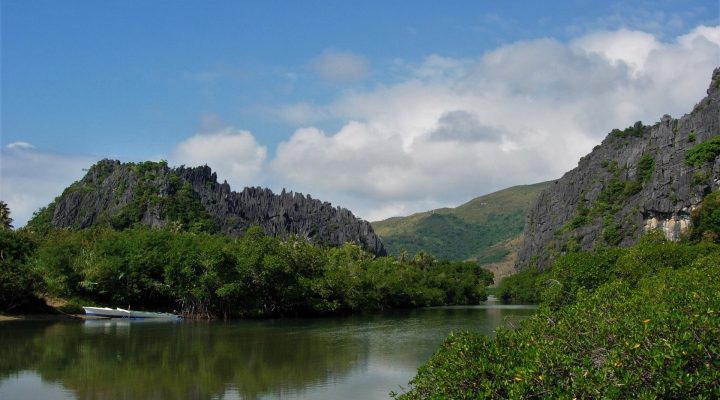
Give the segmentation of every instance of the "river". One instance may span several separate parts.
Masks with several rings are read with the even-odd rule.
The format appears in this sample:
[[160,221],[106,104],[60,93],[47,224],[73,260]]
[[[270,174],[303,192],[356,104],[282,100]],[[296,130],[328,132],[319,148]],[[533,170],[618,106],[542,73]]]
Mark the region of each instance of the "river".
[[387,399],[390,391],[401,391],[422,364],[428,360],[450,331],[469,330],[491,335],[496,327],[516,323],[532,314],[534,306],[502,305],[491,301],[479,306],[445,307],[392,311],[374,314],[327,318],[219,321],[206,322],[186,321],[172,322],[113,320],[65,322],[21,321],[0,322],[0,399],[170,399]]

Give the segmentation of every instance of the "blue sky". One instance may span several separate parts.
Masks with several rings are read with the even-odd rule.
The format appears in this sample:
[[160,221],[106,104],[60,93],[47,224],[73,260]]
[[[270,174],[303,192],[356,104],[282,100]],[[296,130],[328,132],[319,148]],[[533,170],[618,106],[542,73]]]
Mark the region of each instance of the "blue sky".
[[[371,220],[443,206],[452,206],[502,187],[558,177],[603,138],[609,129],[641,119],[654,123],[663,113],[683,114],[704,94],[713,66],[718,66],[718,1],[605,2],[583,1],[528,2],[432,1],[280,1],[257,2],[125,1],[121,2],[2,0],[2,183],[0,197],[8,201],[19,226],[75,179],[95,160],[108,157],[127,161],[166,159],[175,164],[208,164],[236,188],[258,185],[301,191],[349,208]],[[559,148],[566,157],[552,156]]]

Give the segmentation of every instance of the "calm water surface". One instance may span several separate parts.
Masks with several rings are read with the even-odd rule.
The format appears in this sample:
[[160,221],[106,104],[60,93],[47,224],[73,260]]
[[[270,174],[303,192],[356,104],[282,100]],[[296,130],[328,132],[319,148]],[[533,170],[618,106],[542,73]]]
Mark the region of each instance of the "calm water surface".
[[516,322],[532,314],[532,306],[507,306],[490,302],[482,306],[432,308],[389,312],[370,315],[332,318],[218,322],[168,322],[103,320],[79,322],[0,322],[0,399],[154,399],[177,398],[202,399],[296,399],[386,399],[390,390],[400,391],[414,375],[417,368],[428,360],[450,331],[471,330],[490,335],[496,327]]

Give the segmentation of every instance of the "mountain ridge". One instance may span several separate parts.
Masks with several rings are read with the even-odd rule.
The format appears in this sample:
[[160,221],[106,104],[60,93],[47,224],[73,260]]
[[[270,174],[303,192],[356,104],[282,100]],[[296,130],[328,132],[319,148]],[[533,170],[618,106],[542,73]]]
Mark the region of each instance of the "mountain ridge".
[[216,231],[233,236],[241,236],[248,227],[259,224],[267,234],[284,238],[290,235],[301,236],[316,244],[341,245],[349,241],[356,243],[366,250],[378,255],[386,254],[385,247],[368,222],[357,218],[348,210],[313,198],[309,195],[284,191],[276,195],[269,189],[258,187],[247,187],[239,192],[232,191],[227,182],[219,183],[216,174],[209,166],[171,168],[164,162],[123,163],[105,159],[93,165],[82,179],[72,184],[47,207],[40,210],[28,224],[29,229],[47,227],[84,229],[100,224],[106,224],[120,230],[137,223],[156,228],[168,227],[174,229]]
[[399,254],[402,250],[412,253],[426,251],[437,257],[455,260],[474,259],[483,264],[503,261],[511,253],[516,246],[509,248],[503,244],[517,238],[523,228],[526,211],[537,194],[551,182],[542,182],[536,184],[515,186],[477,197],[454,208],[447,207],[413,214],[405,217],[393,217],[380,221],[371,222],[375,230],[383,240],[390,254]]

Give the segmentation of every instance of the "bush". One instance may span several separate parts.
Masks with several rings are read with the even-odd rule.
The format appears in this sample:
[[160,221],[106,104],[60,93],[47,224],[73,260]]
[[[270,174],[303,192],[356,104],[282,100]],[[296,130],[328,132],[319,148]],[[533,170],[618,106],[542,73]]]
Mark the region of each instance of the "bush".
[[0,312],[7,312],[21,305],[34,298],[34,291],[38,278],[27,261],[34,250],[36,245],[33,240],[23,232],[17,232],[7,229],[0,229]]
[[701,206],[694,210],[691,215],[692,225],[691,224],[690,236],[692,240],[720,243],[720,192],[715,192],[706,196]]
[[655,161],[653,157],[649,155],[643,155],[639,161],[637,168],[637,172],[638,180],[644,182],[648,182],[652,177],[654,171],[655,165]]
[[538,303],[540,300],[540,294],[542,290],[544,279],[547,276],[533,268],[528,268],[516,274],[504,278],[500,283],[497,292],[500,299],[505,302],[516,303]]
[[696,167],[702,167],[705,163],[714,161],[720,154],[720,136],[715,136],[707,140],[694,146],[690,149],[688,151],[685,159],[687,164]]
[[579,290],[593,290],[615,278],[615,264],[622,251],[621,249],[601,247],[591,252],[572,253],[559,258],[554,263],[551,270],[546,279],[547,284],[541,294],[541,301],[552,308],[557,308],[565,304],[573,303]]
[[451,335],[430,360],[420,368],[407,393],[393,396],[400,399],[562,398],[718,398],[720,394],[720,311],[720,280],[708,278],[720,276],[720,256],[715,252],[677,270],[664,269],[656,275],[642,278],[635,287],[622,279],[608,282],[593,292],[581,291],[577,303],[553,312],[542,307],[537,314],[516,330],[499,329],[494,340],[474,332]]

